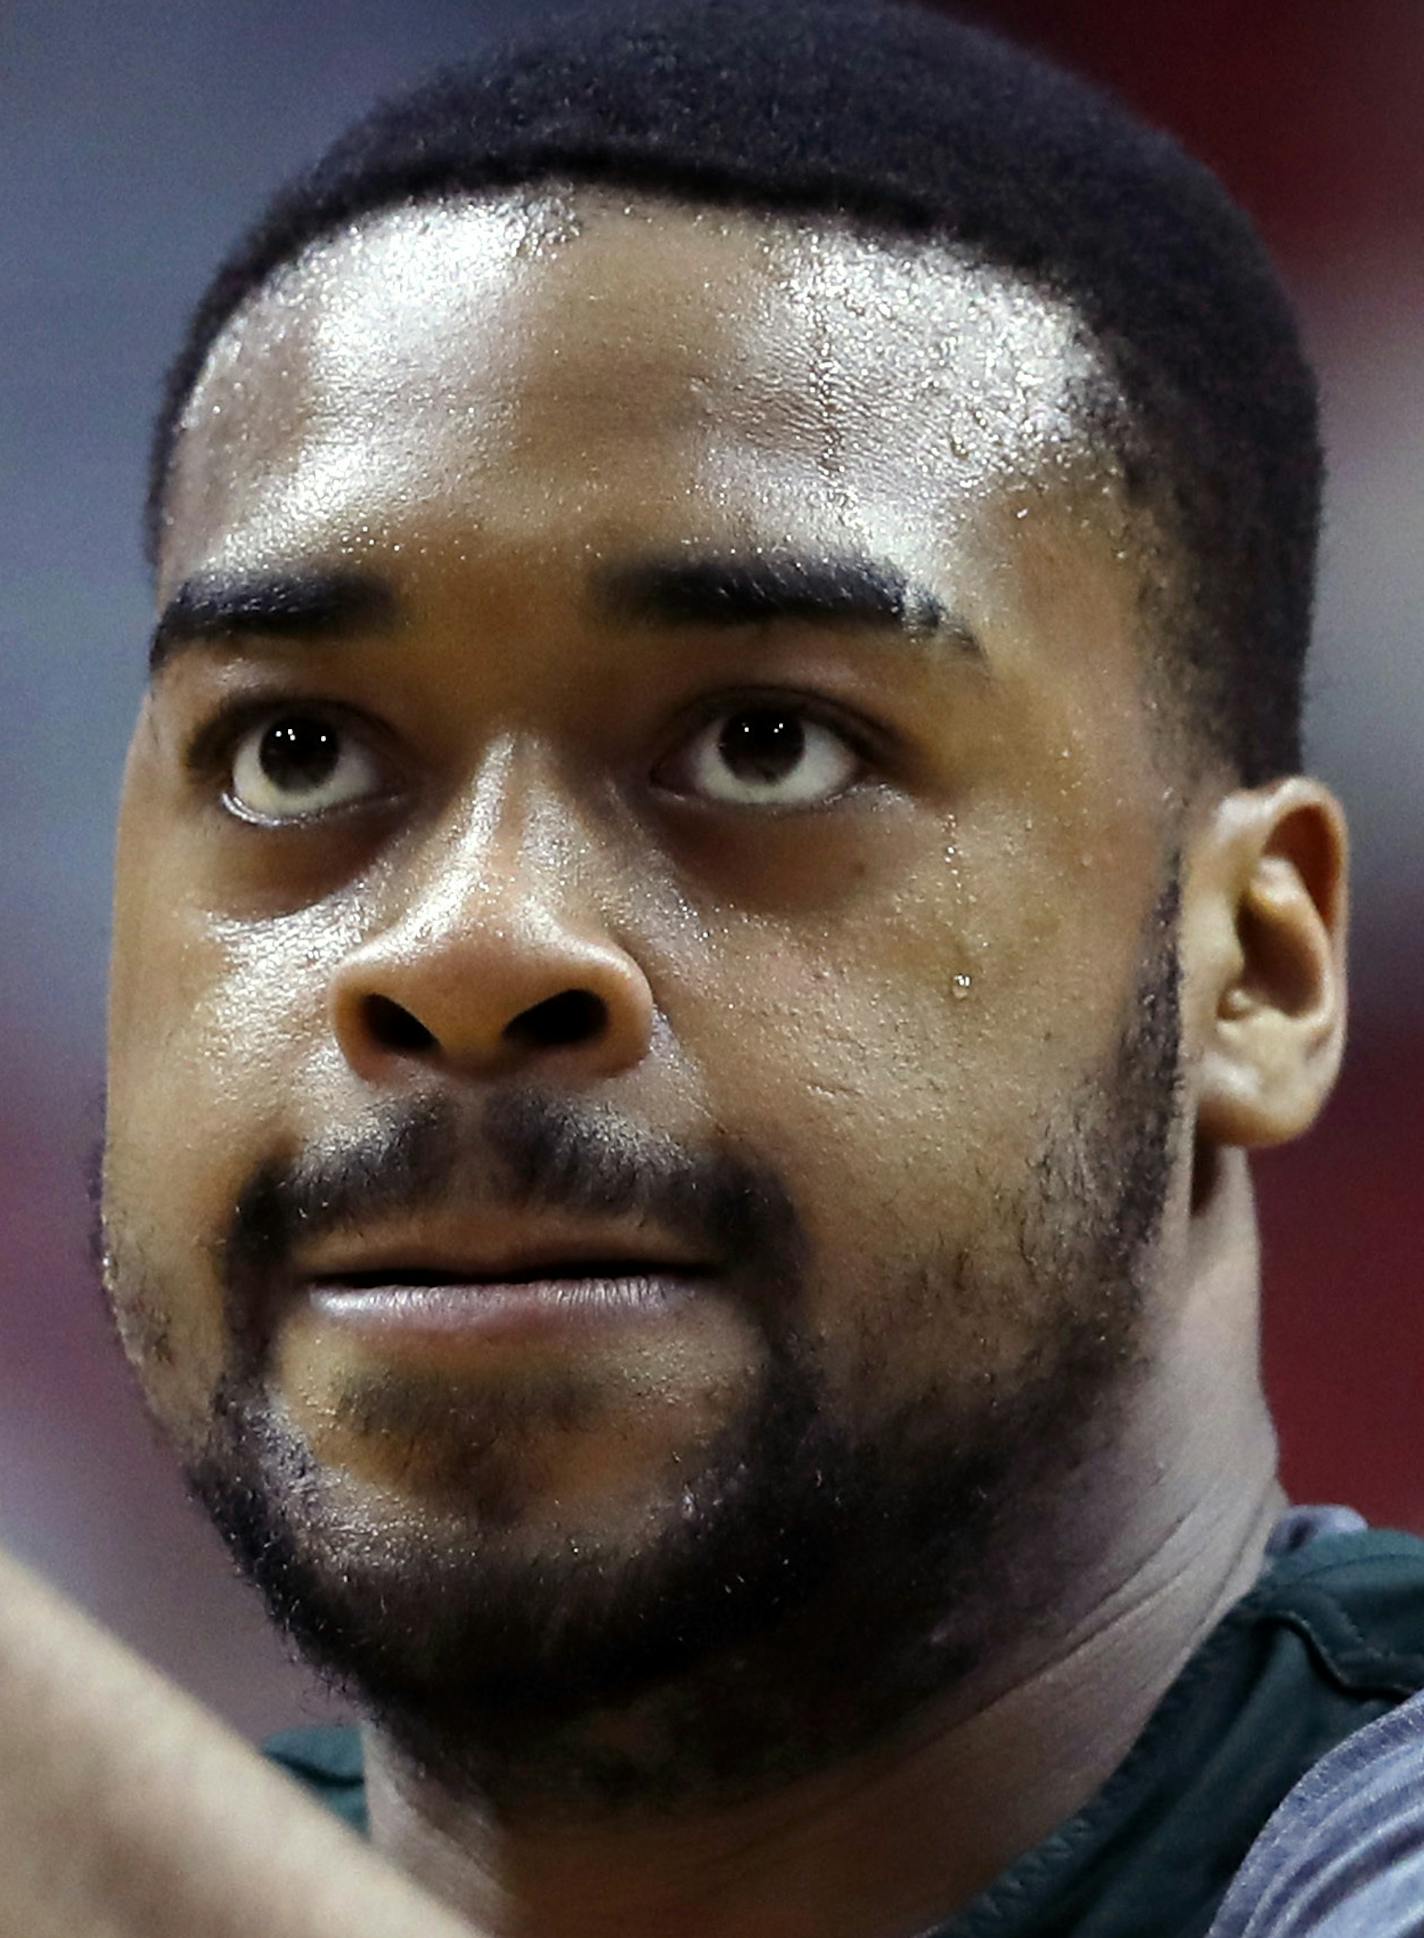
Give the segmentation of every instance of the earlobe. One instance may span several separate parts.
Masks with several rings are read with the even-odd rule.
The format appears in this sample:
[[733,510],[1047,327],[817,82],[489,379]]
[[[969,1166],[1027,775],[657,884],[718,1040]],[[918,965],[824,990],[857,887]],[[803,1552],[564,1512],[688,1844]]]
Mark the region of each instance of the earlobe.
[[1192,1019],[1199,1034],[1197,1125],[1199,1138],[1219,1145],[1258,1148],[1288,1141],[1308,1129],[1331,1092],[1342,1055],[1346,1009],[1345,970],[1348,846],[1343,810],[1327,787],[1298,775],[1256,790],[1240,791],[1223,799],[1193,847],[1182,931]]

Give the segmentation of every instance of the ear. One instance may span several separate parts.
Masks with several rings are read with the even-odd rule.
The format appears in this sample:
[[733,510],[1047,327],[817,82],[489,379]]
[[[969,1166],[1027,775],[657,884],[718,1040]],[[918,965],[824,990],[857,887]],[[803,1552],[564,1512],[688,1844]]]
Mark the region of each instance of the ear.
[[1192,844],[1181,920],[1187,1011],[1198,1050],[1197,1131],[1207,1143],[1253,1149],[1287,1141],[1308,1130],[1333,1088],[1343,1048],[1346,1007],[1345,943],[1349,841],[1342,809],[1327,787],[1297,775],[1268,786],[1225,796]]

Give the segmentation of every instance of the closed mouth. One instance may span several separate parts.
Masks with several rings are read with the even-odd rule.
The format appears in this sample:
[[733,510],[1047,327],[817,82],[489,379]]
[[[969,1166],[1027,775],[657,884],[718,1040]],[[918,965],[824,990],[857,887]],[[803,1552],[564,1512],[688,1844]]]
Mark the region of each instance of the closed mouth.
[[622,1281],[635,1279],[704,1278],[711,1276],[712,1267],[680,1261],[662,1261],[641,1257],[610,1257],[600,1259],[556,1260],[521,1264],[500,1269],[465,1267],[431,1267],[397,1264],[310,1275],[305,1282],[316,1289],[361,1291],[403,1287],[473,1286]]

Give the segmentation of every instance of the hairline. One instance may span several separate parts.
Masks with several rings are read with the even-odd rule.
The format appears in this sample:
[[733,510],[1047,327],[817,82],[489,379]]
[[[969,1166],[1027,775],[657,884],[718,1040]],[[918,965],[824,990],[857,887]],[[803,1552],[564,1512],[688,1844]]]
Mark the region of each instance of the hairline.
[[[566,205],[585,198],[604,204],[619,200],[691,216],[717,214],[791,231],[848,237],[906,261],[917,259],[928,269],[961,270],[1002,278],[1005,289],[1017,290],[1063,318],[1090,360],[1087,386],[1070,381],[1063,402],[1081,426],[1087,443],[1121,463],[1128,454],[1127,440],[1151,437],[1142,410],[1115,375],[1112,350],[1075,295],[985,247],[927,224],[917,231],[865,211],[760,199],[749,193],[719,195],[638,182],[632,169],[626,182],[606,172],[585,177],[551,170],[482,186],[433,188],[413,198],[396,193],[312,228],[292,251],[277,258],[226,312],[209,337],[193,375],[166,418],[160,490],[156,499],[152,564],[156,570],[162,539],[163,513],[180,446],[196,400],[233,331],[316,258],[372,227],[406,214],[510,203]],[[1109,402],[1114,425],[1101,408]]]
[[[1139,654],[1144,702],[1159,702],[1160,719],[1151,740],[1165,762],[1164,779],[1193,792],[1202,780],[1235,773],[1220,757],[1204,758],[1206,737],[1194,724],[1186,678],[1174,677],[1168,662],[1183,659],[1172,638],[1173,622],[1191,624],[1186,578],[1191,543],[1151,501],[1132,502],[1123,470],[1133,453],[1152,447],[1153,425],[1116,372],[1112,348],[1073,292],[929,220],[916,224],[904,213],[831,206],[813,199],[777,201],[733,182],[720,195],[712,184],[673,186],[604,168],[583,176],[565,164],[479,185],[434,185],[413,196],[394,188],[365,205],[313,225],[292,250],[275,259],[217,323],[179,407],[169,414],[151,563],[156,573],[162,546],[163,511],[191,409],[226,342],[246,318],[314,259],[376,225],[409,213],[498,205],[548,206],[551,213],[577,202],[638,204],[690,216],[717,214],[791,232],[844,236],[943,273],[958,268],[994,277],[1064,318],[1088,358],[1087,383],[1069,383],[1063,404],[1083,430],[1085,445],[1113,461],[1125,512],[1145,537],[1138,574],[1146,649]],[[1166,602],[1147,574],[1147,529],[1170,555],[1170,588]]]

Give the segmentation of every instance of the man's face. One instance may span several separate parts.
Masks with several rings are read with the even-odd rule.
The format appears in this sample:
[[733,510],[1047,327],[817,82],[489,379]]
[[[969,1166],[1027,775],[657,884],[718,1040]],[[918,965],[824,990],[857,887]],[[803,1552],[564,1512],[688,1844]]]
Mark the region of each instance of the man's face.
[[936,1609],[942,1664],[905,1670],[917,1687],[962,1669],[981,1639],[953,1618],[1011,1536],[1031,1544],[1149,1343],[1172,1169],[1176,1043],[1167,812],[1142,675],[1141,572],[1112,468],[1080,428],[1093,363],[1067,315],[988,270],[826,229],[580,192],[385,214],[309,254],[228,327],[185,416],[161,569],[161,602],[182,597],[130,753],[120,841],[105,1199],[110,1291],[147,1396],[248,1565],[310,1641],[398,1708],[466,1703],[487,1729],[525,1670],[569,1708],[810,1628],[887,1623],[880,1656],[925,1648]]

